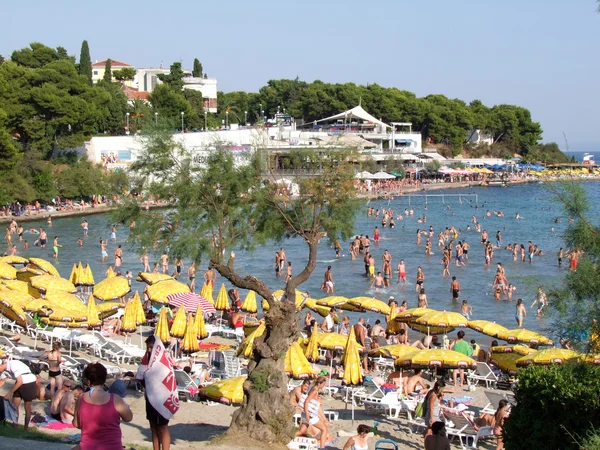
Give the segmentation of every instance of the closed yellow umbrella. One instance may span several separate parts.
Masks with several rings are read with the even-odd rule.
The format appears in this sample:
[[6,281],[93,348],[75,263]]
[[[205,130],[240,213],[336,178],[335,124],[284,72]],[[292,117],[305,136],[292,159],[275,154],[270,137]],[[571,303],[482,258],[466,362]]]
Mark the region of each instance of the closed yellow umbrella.
[[517,367],[533,364],[540,365],[561,364],[567,361],[577,359],[581,357],[581,354],[572,350],[560,348],[552,348],[538,351],[529,355],[523,356],[516,361]]
[[396,308],[390,308],[390,312],[387,318],[386,333],[393,335],[395,335],[399,333],[402,328],[401,323],[397,321],[396,320],[397,313]]
[[435,311],[435,310],[428,308],[410,308],[400,313],[396,316],[396,320],[400,322],[406,322],[413,321],[422,316],[428,313]]
[[355,335],[354,327],[352,327],[350,334],[347,338],[346,346],[344,351],[343,360],[344,370],[343,383],[347,385],[357,385],[361,383],[363,379],[361,369],[361,363],[358,346]]
[[166,307],[162,307],[160,311],[154,334],[159,337],[162,342],[166,342],[170,339],[168,324]]
[[305,356],[298,342],[293,342],[286,354],[285,363],[285,372],[290,378],[299,379],[311,378],[315,376],[312,366]]
[[415,320],[416,324],[442,328],[461,327],[466,327],[469,321],[461,314],[455,312],[439,311],[434,311],[424,315]]
[[354,306],[359,307],[365,310],[381,313],[386,315],[390,313],[390,309],[389,305],[382,301],[374,298],[366,297],[355,297],[348,300],[348,303]]
[[203,339],[207,337],[208,335],[205,324],[203,315],[203,311],[201,306],[198,306],[198,308],[196,312],[195,320],[195,324],[194,324],[196,332],[196,335],[198,339]]
[[106,274],[106,278],[109,279],[115,277],[116,275],[113,270],[112,267],[109,267]]
[[[190,314],[187,320],[187,324],[184,338],[181,345],[181,349],[189,353],[199,352],[200,348],[196,331],[194,320],[191,314]],[[184,307],[179,309],[185,309]]]
[[136,324],[139,325],[144,325],[146,322],[146,318],[144,310],[141,301],[140,297],[137,291],[136,291],[132,300],[134,304],[135,308],[135,316]]
[[254,291],[250,290],[241,306],[241,310],[250,313],[256,313],[257,311],[257,304],[256,295]]
[[127,279],[120,276],[115,276],[113,277],[104,279],[93,287],[93,295],[98,299],[104,301],[120,299],[130,292],[130,287]]
[[266,299],[263,298],[262,301],[262,306],[263,312],[269,311],[270,309],[270,307]]
[[440,349],[430,349],[426,350],[422,350],[412,358],[412,367],[431,368],[438,368],[453,369],[460,368],[467,369],[476,367],[476,361],[469,357],[461,353],[452,350]]
[[508,331],[508,329],[494,322],[483,320],[470,320],[468,323],[468,327],[483,334],[493,337],[497,337],[498,333],[503,333]]
[[243,385],[248,376],[239,376],[241,377],[231,378],[213,383],[209,385],[200,388],[199,395],[208,399],[228,405],[237,404],[242,404],[244,397]]
[[541,334],[525,329],[518,329],[514,330],[509,330],[506,332],[499,333],[497,337],[502,340],[508,341],[510,343],[515,343],[519,342],[538,345],[543,346],[550,346],[554,345],[553,341],[547,337]]
[[76,292],[75,286],[69,281],[65,279],[55,276],[51,275],[40,275],[32,277],[29,281],[30,285],[38,291],[42,293],[45,293],[49,291],[58,291],[74,293]]
[[491,354],[504,353],[515,353],[522,356],[528,355],[537,351],[526,346],[522,345],[515,345],[513,346],[495,346],[490,348]]
[[215,304],[215,309],[222,311],[228,310],[230,309],[229,300],[228,302],[227,292],[224,284],[222,284]]
[[319,355],[318,344],[318,327],[315,322],[312,332],[305,350],[305,355],[307,359],[311,362],[316,363],[318,360]]
[[147,287],[147,293],[151,301],[161,303],[168,304],[167,296],[172,294],[181,293],[190,293],[191,291],[188,285],[174,280],[165,280]]
[[202,287],[200,295],[204,298],[208,300],[210,303],[214,305],[215,303],[213,296],[213,288],[211,284],[208,284],[204,283]]
[[149,285],[152,285],[163,281],[170,280],[174,280],[174,278],[166,274],[159,273],[155,273],[139,272],[137,277],[137,281],[141,281]]
[[236,352],[236,356],[243,356],[247,358],[251,358],[253,354],[253,347],[255,339],[263,335],[266,330],[266,324],[262,321],[258,328],[254,331],[247,337],[246,337],[242,343],[238,348]]
[[53,264],[43,259],[39,258],[29,258],[29,262],[34,266],[40,270],[48,274],[60,277],[59,271],[55,268]]
[[91,293],[88,299],[87,310],[87,320],[89,328],[94,328],[100,326],[101,322],[99,318],[99,314],[96,306],[94,297]]
[[330,296],[323,298],[316,301],[317,305],[329,307],[340,307],[344,304],[348,302],[348,298],[341,296]]
[[12,265],[21,265],[28,264],[29,260],[23,257],[15,255],[7,255],[9,256],[0,257],[0,262],[5,263]]
[[77,284],[77,264],[73,264],[73,266],[69,277],[69,281],[75,285]]
[[75,283],[72,283],[78,286],[84,286],[86,285],[85,280],[86,272],[82,263],[80,262],[79,262],[76,268],[75,279]]
[[134,309],[135,307],[131,299],[127,301],[125,308],[121,326],[121,331],[128,333],[132,333],[136,331],[137,327],[135,317],[135,313]]
[[524,357],[518,353],[514,352],[507,352],[505,353],[493,353],[490,357],[490,363],[498,368],[502,371],[508,373],[509,375],[513,375],[517,374],[519,369],[516,364],[517,360]]
[[0,278],[8,280],[15,280],[17,277],[17,273],[16,269],[12,266],[6,263],[0,262]]
[[244,332],[244,336],[248,336],[258,328],[263,321],[258,321],[260,322],[244,322],[243,326]]
[[25,282],[18,280],[2,280],[0,283],[8,289],[11,290],[15,290],[24,293],[29,293],[29,285]]
[[186,314],[184,306],[178,308],[172,324],[170,334],[174,337],[181,338],[185,335],[186,325]]
[[89,264],[85,266],[84,271],[84,285],[87,286],[92,286],[96,283],[95,282],[91,268]]

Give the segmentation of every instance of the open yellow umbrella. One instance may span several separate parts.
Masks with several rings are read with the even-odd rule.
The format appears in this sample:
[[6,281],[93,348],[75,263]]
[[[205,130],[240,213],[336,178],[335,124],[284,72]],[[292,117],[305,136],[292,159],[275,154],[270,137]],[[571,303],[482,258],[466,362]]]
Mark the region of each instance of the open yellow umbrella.
[[185,335],[186,325],[186,312],[184,307],[179,307],[174,318],[173,322],[171,326],[170,334],[174,337],[181,338]]
[[341,296],[330,296],[323,298],[316,301],[317,305],[329,307],[340,307],[344,304],[348,302],[348,298]]
[[168,304],[167,296],[172,294],[179,293],[190,293],[191,291],[188,285],[174,280],[165,280],[147,287],[147,293],[151,301],[161,303]]
[[[318,305],[317,304],[315,299],[309,298],[304,304],[304,306],[319,314],[320,316],[325,317],[330,313],[331,308],[329,307]],[[338,324],[339,318],[337,311],[334,316],[334,322]]]
[[396,320],[400,322],[406,322],[413,321],[422,316],[428,313],[435,311],[435,310],[428,308],[411,308],[404,311],[396,316]]
[[87,310],[87,320],[89,328],[94,328],[100,326],[101,322],[99,318],[99,313],[96,306],[94,297],[91,293],[88,299]]
[[53,275],[57,277],[61,277],[58,271],[53,264],[43,259],[39,258],[29,258],[29,262],[36,268],[48,274]]
[[27,293],[20,291],[8,289],[0,289],[0,301],[4,301],[9,303],[18,305],[22,307],[29,303],[29,302],[33,300],[32,296]]
[[15,255],[7,255],[9,256],[0,257],[0,262],[5,263],[12,265],[16,265],[27,264],[29,263],[29,260],[23,257]]
[[241,376],[239,377],[231,378],[213,383],[209,385],[200,388],[199,395],[208,399],[228,405],[235,404],[241,404],[244,399],[244,395],[243,386],[244,382],[247,378],[247,376]]
[[15,268],[13,266],[6,263],[0,262],[0,278],[8,280],[15,280],[17,277],[17,272]]
[[499,333],[497,337],[502,340],[508,341],[510,343],[515,343],[519,342],[538,345],[543,346],[550,346],[554,345],[553,341],[547,337],[541,334],[525,329],[518,329],[514,330],[509,330],[506,332]]
[[493,337],[497,337],[498,333],[504,333],[508,331],[508,329],[494,322],[489,321],[485,320],[470,320],[468,323],[468,327],[483,334]]
[[[296,288],[295,293],[295,297],[294,301],[295,301],[296,308],[300,309],[303,303],[307,297],[307,293],[306,292],[302,292]],[[286,291],[282,290],[277,290],[273,292],[273,296],[280,302],[282,298]]]
[[424,325],[432,327],[446,328],[457,327],[466,327],[469,321],[461,314],[455,312],[439,311],[434,311],[424,315],[415,320],[416,324]]
[[452,350],[440,349],[430,349],[426,350],[422,350],[412,358],[412,367],[431,368],[442,368],[449,369],[464,368],[462,369],[476,368],[476,361],[469,357],[461,353]]
[[284,366],[285,373],[290,377],[296,379],[300,379],[311,378],[315,376],[312,366],[305,356],[298,342],[293,342],[286,354]]
[[454,327],[440,327],[423,325],[418,323],[412,322],[408,322],[408,326],[413,330],[423,334],[432,335],[439,335],[446,334],[454,330]]
[[317,336],[318,338],[318,327],[316,323],[315,323],[310,337],[307,344],[305,351],[305,355],[307,359],[311,362],[315,363],[318,361],[319,353]]
[[127,279],[120,276],[115,276],[113,277],[104,279],[93,287],[93,295],[98,299],[104,301],[120,299],[130,292],[130,287]]
[[[190,314],[187,320],[187,324],[183,341],[182,340],[181,349],[184,351],[191,353],[197,352],[200,348],[199,344],[196,330],[194,320],[191,314]],[[182,309],[186,308],[179,308]]]
[[0,313],[10,320],[14,322],[24,328],[27,328],[26,317],[27,317],[25,312],[21,306],[17,304],[11,304],[9,307],[6,302],[2,301],[0,304]]
[[348,300],[348,303],[356,307],[362,308],[362,309],[379,313],[386,314],[386,315],[390,313],[390,307],[384,302],[380,300],[374,298],[366,297],[355,297]]
[[201,296],[206,299],[212,304],[214,305],[215,303],[213,296],[213,289],[212,284],[208,284],[204,283],[202,287],[201,292]]
[[219,291],[217,299],[215,305],[215,309],[222,311],[229,310],[230,308],[229,302],[226,289],[224,284],[223,283]]
[[540,365],[561,364],[567,361],[577,359],[581,357],[581,354],[573,350],[558,348],[547,349],[538,351],[529,355],[523,356],[516,361],[517,367],[533,364]]
[[26,282],[18,280],[2,280],[1,279],[0,284],[4,286],[8,289],[11,290],[15,290],[24,293],[29,293],[29,286]]
[[255,339],[263,335],[266,330],[266,324],[262,321],[258,328],[254,331],[247,337],[246,337],[242,343],[238,348],[236,352],[236,356],[243,356],[247,358],[251,358],[253,354],[253,347]]
[[[317,338],[318,346],[322,348],[333,350],[342,350],[346,347],[347,341],[347,336],[342,335],[337,333],[318,333]],[[362,350],[362,346],[356,342],[356,347]]]
[[135,315],[134,304],[131,299],[127,301],[125,308],[121,326],[121,331],[128,333],[132,333],[136,331],[137,327]]
[[137,276],[136,280],[143,282],[149,285],[152,285],[163,281],[170,280],[174,280],[174,278],[166,274],[159,273],[155,273],[139,272]]
[[55,276],[51,275],[41,275],[32,277],[29,281],[30,285],[38,291],[44,293],[51,291],[58,291],[75,293],[76,289],[74,285],[69,281],[65,279]]
[[600,354],[596,353],[589,353],[581,356],[581,361],[584,362],[596,365],[600,365]]
[[107,271],[106,278],[109,279],[115,277],[116,275],[111,266],[110,268],[110,265]]
[[160,311],[159,316],[154,333],[155,335],[159,337],[162,342],[166,342],[170,339],[168,324],[166,307],[162,307]]
[[346,346],[344,351],[343,360],[344,370],[343,383],[347,385],[357,385],[361,383],[363,379],[361,369],[361,362],[359,352],[359,347],[355,336],[354,327],[352,327],[350,334],[347,338]]
[[46,272],[30,267],[26,267],[28,268],[23,268],[18,270],[17,273],[17,280],[23,281],[28,283],[30,279],[36,276],[42,275],[46,275]]
[[515,345],[513,346],[495,346],[490,348],[491,354],[504,353],[514,353],[523,356],[531,354],[537,352],[535,350],[523,345]]
[[412,362],[412,357],[417,354],[420,350],[412,346],[404,344],[397,344],[380,347],[369,351],[369,356],[389,358],[394,359],[396,365],[401,366],[410,366]]
[[256,313],[257,311],[257,304],[256,295],[254,291],[250,290],[241,306],[241,310],[250,313]]
[[519,369],[515,362],[523,356],[515,352],[506,352],[504,353],[492,353],[490,359],[490,363],[498,368],[504,372],[508,373],[510,375],[516,375]]
[[203,339],[207,337],[208,335],[205,324],[203,315],[203,311],[201,306],[198,306],[198,308],[196,312],[195,320],[195,324],[194,324],[196,332],[196,335],[198,339]]

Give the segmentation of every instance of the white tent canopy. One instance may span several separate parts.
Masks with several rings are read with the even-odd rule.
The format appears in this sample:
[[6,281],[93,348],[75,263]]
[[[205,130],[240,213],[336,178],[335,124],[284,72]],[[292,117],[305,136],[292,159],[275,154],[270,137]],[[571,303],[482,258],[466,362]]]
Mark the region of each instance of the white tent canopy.
[[355,178],[360,179],[371,179],[373,176],[374,175],[367,171],[362,171],[364,172],[360,172],[355,175]]
[[351,109],[333,116],[316,121],[316,123],[340,119],[347,119],[345,120],[358,119],[374,123],[386,128],[391,128],[391,126],[377,119],[371,115],[359,104],[359,105]]
[[372,179],[376,179],[380,180],[385,179],[393,179],[397,178],[395,176],[382,171],[379,171],[372,175]]

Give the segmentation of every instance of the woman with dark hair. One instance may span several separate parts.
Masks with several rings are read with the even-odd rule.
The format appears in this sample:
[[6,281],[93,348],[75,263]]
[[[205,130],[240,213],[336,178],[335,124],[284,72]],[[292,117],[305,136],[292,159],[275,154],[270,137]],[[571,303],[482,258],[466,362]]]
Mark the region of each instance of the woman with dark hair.
[[344,445],[343,450],[368,450],[368,434],[370,430],[369,426],[362,424],[357,427],[357,435],[350,437]]
[[50,384],[50,390],[52,396],[57,390],[58,392],[62,387],[62,381],[63,383],[61,372],[60,365],[62,361],[61,348],[61,342],[55,341],[52,345],[52,350],[46,352],[42,355],[41,359],[47,359],[49,368],[48,373],[48,377]]
[[504,449],[503,439],[502,432],[504,420],[508,414],[508,410],[510,405],[506,399],[501,399],[498,406],[497,410],[494,416],[494,423],[493,434],[497,437],[497,441],[496,450],[500,450]]
[[90,363],[84,370],[83,375],[84,381],[90,390],[82,394],[76,404],[73,425],[81,430],[81,440],[79,446],[79,450],[92,450],[96,449],[111,450],[122,450],[122,435],[120,427],[120,421],[131,422],[133,414],[128,404],[119,396],[103,391],[107,376],[107,369],[101,363]]
[[445,383],[440,380],[435,382],[434,386],[427,394],[424,401],[424,409],[425,415],[424,417],[425,423],[428,428],[427,434],[429,434],[431,425],[435,422],[441,420],[441,400],[443,399]]

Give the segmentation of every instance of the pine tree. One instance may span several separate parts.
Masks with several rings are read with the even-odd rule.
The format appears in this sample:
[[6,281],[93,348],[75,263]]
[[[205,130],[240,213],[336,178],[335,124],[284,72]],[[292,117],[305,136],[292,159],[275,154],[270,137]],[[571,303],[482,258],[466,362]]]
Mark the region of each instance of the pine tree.
[[85,39],[82,43],[80,55],[79,66],[79,74],[86,76],[90,85],[92,84],[92,65],[88,43]]
[[109,83],[112,82],[112,73],[111,60],[110,58],[106,60],[103,78],[104,81]]
[[203,74],[203,67],[199,60],[196,58],[195,57],[193,64],[193,69],[192,73],[193,77],[199,77],[201,78]]

